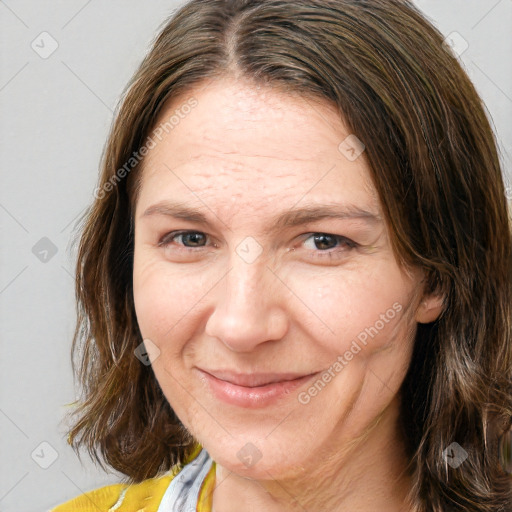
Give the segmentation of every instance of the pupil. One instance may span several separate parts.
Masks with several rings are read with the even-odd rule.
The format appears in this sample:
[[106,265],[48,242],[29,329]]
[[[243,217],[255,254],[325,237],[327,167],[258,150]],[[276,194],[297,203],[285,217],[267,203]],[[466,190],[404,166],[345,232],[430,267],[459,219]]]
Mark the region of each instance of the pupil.
[[203,236],[199,233],[188,233],[190,234],[185,234],[185,237],[188,237],[188,241],[192,241],[191,242],[193,245],[200,241],[200,240],[197,239]]
[[[332,241],[333,237],[332,236],[323,234],[319,234],[314,237],[317,248],[322,249],[331,248],[329,247],[325,247],[325,240],[331,239]],[[319,247],[319,245],[322,246],[323,244],[323,247]],[[328,241],[326,245],[329,245]]]

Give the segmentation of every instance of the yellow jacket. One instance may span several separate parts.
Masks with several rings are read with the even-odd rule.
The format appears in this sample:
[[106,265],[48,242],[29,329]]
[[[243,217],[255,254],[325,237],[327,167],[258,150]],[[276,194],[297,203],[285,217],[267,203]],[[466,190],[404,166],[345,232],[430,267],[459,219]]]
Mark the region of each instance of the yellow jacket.
[[[172,480],[185,466],[174,465],[165,475],[145,480],[138,484],[113,484],[84,493],[50,510],[50,512],[157,512],[162,499]],[[205,479],[200,491],[197,507],[197,512],[211,512],[212,495],[215,479],[215,463],[213,463]],[[185,462],[185,465],[194,460],[201,451],[202,446],[198,444],[191,455]]]

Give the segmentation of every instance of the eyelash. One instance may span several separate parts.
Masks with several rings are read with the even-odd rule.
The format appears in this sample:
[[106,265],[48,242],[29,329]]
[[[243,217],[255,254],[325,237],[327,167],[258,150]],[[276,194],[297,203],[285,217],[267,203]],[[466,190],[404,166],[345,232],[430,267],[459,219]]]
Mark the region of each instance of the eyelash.
[[[332,248],[328,250],[312,250],[311,255],[316,258],[326,258],[330,259],[338,257],[343,257],[338,253],[357,248],[359,244],[343,236],[322,232],[312,232],[303,235],[303,242],[314,236],[320,235],[330,237],[334,239],[345,246],[344,248],[340,247]],[[170,246],[175,238],[182,235],[193,234],[198,234],[208,236],[204,233],[199,231],[184,230],[180,231],[176,231],[165,234],[158,243],[158,246],[164,248]],[[192,247],[181,246],[185,252],[203,249],[206,246]]]

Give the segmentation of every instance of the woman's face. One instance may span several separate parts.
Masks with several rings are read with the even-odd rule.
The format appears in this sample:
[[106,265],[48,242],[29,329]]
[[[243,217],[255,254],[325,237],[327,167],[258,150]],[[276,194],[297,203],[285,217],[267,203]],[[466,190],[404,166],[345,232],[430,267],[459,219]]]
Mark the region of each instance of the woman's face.
[[134,299],[139,326],[153,361],[153,370],[168,401],[184,425],[218,463],[247,477],[289,476],[317,460],[321,452],[348,446],[387,411],[398,410],[397,392],[408,368],[417,321],[429,321],[420,299],[421,273],[405,274],[397,264],[360,142],[345,128],[336,112],[325,105],[224,79],[194,90],[166,109],[159,122],[170,121],[164,129],[157,124],[144,165],[142,186],[135,213]]

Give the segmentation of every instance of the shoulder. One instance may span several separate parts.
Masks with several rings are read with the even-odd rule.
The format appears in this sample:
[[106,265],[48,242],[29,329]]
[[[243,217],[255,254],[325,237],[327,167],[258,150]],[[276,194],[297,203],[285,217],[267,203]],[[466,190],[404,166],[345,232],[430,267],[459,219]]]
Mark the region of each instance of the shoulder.
[[149,512],[156,512],[164,493],[172,479],[179,471],[174,471],[171,473],[158,478],[148,479],[138,484],[129,485],[125,484],[118,484],[110,485],[93,490],[80,495],[50,510],[50,512],[115,512],[130,511],[132,512],[142,510]]
[[[108,485],[82,494],[50,510],[49,512],[133,512],[137,511],[146,512],[156,512],[164,494],[173,478],[180,472],[183,466],[175,465],[168,472],[161,476],[145,480],[137,484],[118,484]],[[198,447],[186,463],[195,458],[200,448]]]

